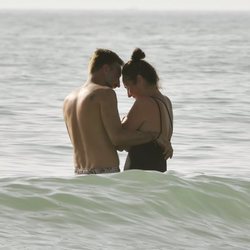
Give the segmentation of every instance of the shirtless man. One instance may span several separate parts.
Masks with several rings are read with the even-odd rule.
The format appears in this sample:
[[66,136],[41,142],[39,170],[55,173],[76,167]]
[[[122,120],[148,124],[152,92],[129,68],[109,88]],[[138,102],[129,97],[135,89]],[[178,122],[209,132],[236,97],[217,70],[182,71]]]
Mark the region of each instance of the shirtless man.
[[127,147],[151,141],[157,137],[158,133],[150,132],[131,131],[122,127],[118,111],[116,94],[113,89],[120,86],[119,79],[121,75],[121,67],[124,63],[117,54],[109,50],[101,49],[97,49],[94,53],[89,63],[89,77],[85,84],[80,88],[74,91],[65,98],[63,109],[65,122],[74,150],[74,157],[75,173],[80,174],[91,174],[119,172],[119,160],[116,147],[123,146]]

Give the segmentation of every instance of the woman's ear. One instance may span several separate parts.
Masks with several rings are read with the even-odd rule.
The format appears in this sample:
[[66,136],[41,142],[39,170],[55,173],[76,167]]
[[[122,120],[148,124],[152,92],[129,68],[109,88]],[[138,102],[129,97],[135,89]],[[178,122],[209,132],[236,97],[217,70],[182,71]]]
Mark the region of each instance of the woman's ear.
[[139,73],[136,78],[136,84],[140,84],[144,83],[144,79]]

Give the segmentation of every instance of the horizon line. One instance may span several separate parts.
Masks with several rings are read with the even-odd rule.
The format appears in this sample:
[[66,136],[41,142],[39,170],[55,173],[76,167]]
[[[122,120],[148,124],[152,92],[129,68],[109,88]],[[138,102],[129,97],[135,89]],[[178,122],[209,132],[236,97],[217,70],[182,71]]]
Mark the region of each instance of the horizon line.
[[195,11],[200,12],[198,11],[209,12],[213,11],[224,12],[248,12],[250,11],[250,7],[249,9],[203,9],[152,9],[132,8],[109,8],[111,9],[105,8],[88,8],[90,9],[84,8],[53,8],[49,7],[35,8],[1,8],[0,6],[0,11],[5,10],[27,11],[42,11],[46,10],[67,11],[149,11],[154,12],[152,11],[162,12],[166,11],[175,12],[179,11],[184,12]]

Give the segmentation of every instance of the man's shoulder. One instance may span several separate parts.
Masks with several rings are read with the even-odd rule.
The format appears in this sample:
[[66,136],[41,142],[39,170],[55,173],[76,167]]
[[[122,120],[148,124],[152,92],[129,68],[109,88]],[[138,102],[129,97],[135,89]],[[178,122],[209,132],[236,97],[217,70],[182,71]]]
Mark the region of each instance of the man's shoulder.
[[76,97],[78,94],[80,90],[80,88],[76,88],[78,89],[75,89],[71,92],[65,97],[65,100],[73,99],[76,98]]
[[65,98],[63,104],[63,109],[64,115],[65,115],[71,112],[76,102],[77,97],[76,97],[77,95],[73,92],[72,92],[67,96]]
[[77,89],[71,92],[71,93],[66,96],[63,103],[64,107],[69,105],[75,101],[77,97],[79,90],[80,89]]

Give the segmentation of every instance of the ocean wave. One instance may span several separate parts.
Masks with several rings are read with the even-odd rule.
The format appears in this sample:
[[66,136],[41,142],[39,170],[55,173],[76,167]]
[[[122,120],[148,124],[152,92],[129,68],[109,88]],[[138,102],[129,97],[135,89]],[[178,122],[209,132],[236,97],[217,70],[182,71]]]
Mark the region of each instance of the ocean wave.
[[2,178],[0,195],[1,205],[2,209],[6,208],[18,210],[37,211],[41,211],[45,209],[52,209],[72,207],[77,207],[83,210],[87,207],[94,209],[104,208],[105,203],[107,203],[107,209],[114,209],[119,204],[128,206],[143,206],[144,208],[157,211],[157,208],[164,207],[163,214],[192,214],[213,215],[229,219],[242,220],[250,219],[250,182],[241,178],[208,176],[206,175],[199,175],[189,176],[172,171],[165,174],[154,172],[149,172],[137,170],[133,170],[115,174],[66,177],[59,178],[49,177],[22,177]]
[[[16,240],[13,249],[21,245],[22,239],[30,235],[36,235],[37,238],[26,242],[28,247],[36,245],[41,241],[41,248],[52,246],[55,239],[60,234],[63,240],[57,243],[64,249],[119,249],[127,243],[127,249],[167,249],[163,246],[171,247],[168,249],[206,249],[205,246],[211,245],[218,246],[213,249],[231,249],[224,246],[243,246],[250,243],[248,236],[250,231],[250,183],[247,179],[200,175],[194,175],[190,176],[171,171],[163,173],[133,170],[114,174],[66,177],[18,177],[2,178],[0,196],[1,225],[0,236],[6,245],[10,239],[9,232],[16,236]],[[88,244],[90,248],[81,248],[82,243]],[[177,233],[180,241],[176,242],[176,233]],[[108,239],[104,239],[100,235],[106,235]],[[65,242],[65,237],[72,239]],[[196,241],[196,246],[190,243]],[[82,235],[88,235],[87,239]],[[225,245],[219,245],[222,241]],[[130,241],[126,241],[129,237]]]

